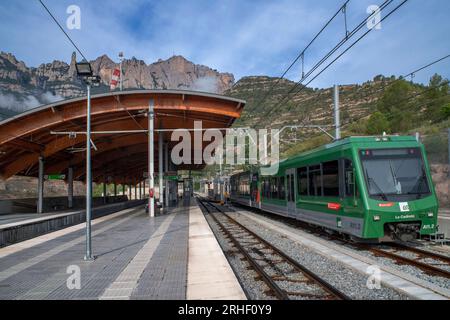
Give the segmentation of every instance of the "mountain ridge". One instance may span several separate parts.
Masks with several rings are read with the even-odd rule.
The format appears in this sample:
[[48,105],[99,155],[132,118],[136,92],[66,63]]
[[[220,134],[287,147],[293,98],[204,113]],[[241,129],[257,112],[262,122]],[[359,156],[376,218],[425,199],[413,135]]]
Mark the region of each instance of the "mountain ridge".
[[[67,98],[71,98],[85,95],[85,87],[77,77],[75,65],[78,57],[73,53],[69,63],[58,60],[41,64],[37,67],[28,67],[24,62],[17,59],[13,54],[1,51],[0,56],[0,113],[9,113],[5,110],[22,112],[36,106]],[[122,63],[123,75],[123,88],[128,89],[185,89],[218,93],[222,93],[234,84],[234,75],[230,73],[223,73],[203,65],[194,63],[179,55],[175,55],[165,60],[160,59],[154,63],[148,64],[136,58],[124,59]],[[93,88],[92,93],[109,92],[109,85],[114,69],[119,67],[119,63],[114,62],[108,55],[104,54],[91,61],[93,72],[101,77],[101,87]]]

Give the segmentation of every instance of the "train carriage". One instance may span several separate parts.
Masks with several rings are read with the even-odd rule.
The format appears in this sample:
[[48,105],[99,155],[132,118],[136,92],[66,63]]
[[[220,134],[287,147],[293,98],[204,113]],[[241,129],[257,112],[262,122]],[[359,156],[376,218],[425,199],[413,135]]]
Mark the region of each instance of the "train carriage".
[[231,177],[231,200],[238,203],[307,222],[350,235],[354,238],[378,242],[400,239],[405,241],[423,235],[430,235],[436,233],[438,205],[424,148],[414,137],[404,136],[384,136],[380,137],[350,137],[321,147],[280,162],[278,173],[272,176],[262,176],[260,170],[253,172],[244,172]]

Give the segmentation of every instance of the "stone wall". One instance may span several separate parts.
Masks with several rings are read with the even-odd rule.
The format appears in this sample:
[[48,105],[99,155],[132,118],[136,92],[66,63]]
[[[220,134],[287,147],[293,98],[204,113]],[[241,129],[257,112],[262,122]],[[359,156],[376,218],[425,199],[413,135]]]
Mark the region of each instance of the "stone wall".
[[[14,176],[7,180],[0,179],[0,200],[32,198],[37,198],[37,191],[38,183],[37,178],[17,176]],[[60,197],[67,196],[67,184],[65,181],[55,180],[51,180],[44,183],[44,197]],[[74,181],[74,196],[85,196],[85,187],[84,183],[78,181]]]

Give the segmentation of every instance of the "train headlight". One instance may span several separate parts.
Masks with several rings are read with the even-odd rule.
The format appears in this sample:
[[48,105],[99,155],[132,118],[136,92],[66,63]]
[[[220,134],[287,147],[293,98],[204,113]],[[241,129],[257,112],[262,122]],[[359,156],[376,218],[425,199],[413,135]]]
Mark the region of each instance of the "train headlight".
[[376,221],[380,221],[381,217],[379,215],[375,215],[374,217],[373,215],[373,220]]
[[432,212],[430,212],[426,215],[431,218],[432,217],[434,216],[434,213]]

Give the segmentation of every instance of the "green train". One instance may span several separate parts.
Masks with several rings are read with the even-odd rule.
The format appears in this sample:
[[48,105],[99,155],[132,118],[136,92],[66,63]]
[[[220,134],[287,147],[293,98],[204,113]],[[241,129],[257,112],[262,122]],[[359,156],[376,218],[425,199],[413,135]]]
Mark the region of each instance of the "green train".
[[230,201],[269,212],[293,218],[345,234],[357,241],[384,242],[397,240],[406,241],[435,233],[437,228],[438,203],[431,177],[424,146],[411,136],[382,136],[378,137],[351,137],[337,141],[280,162],[277,174],[272,176],[262,176],[261,169],[250,172],[244,172],[230,176]]

